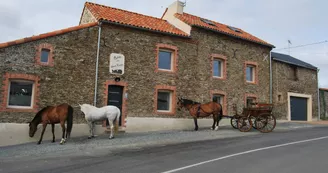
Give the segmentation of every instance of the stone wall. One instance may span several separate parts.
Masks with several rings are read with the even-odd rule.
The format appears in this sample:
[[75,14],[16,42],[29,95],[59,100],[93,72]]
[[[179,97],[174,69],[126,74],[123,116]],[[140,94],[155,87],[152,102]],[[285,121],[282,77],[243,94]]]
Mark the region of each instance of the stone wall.
[[80,24],[83,24],[95,22],[97,21],[90,11],[88,10],[90,9],[84,8],[83,13],[80,20]]
[[328,91],[325,89],[320,89],[320,115],[321,119],[327,119],[328,117]]
[[[80,103],[91,103],[93,99],[94,87],[95,67],[98,27],[92,27],[40,40],[12,46],[0,49],[0,99],[0,105],[2,105],[4,94],[3,82],[5,79],[5,73],[26,74],[37,76],[40,78],[39,85],[40,83],[39,89],[38,106],[39,109],[49,105],[53,105],[63,103],[67,103],[76,106]],[[25,123],[32,120],[36,112],[28,112],[13,110],[11,111],[0,111],[0,122],[6,122]],[[54,66],[45,66],[38,64],[35,58],[37,54],[39,45],[43,44],[47,43],[53,46],[53,52]],[[80,114],[80,109],[74,106],[74,122],[83,122],[82,116]]]
[[274,113],[278,118],[283,119],[287,119],[288,113],[288,101],[287,94],[288,92],[304,94],[311,95],[313,103],[312,104],[312,112],[313,118],[317,117],[318,113],[317,84],[317,71],[299,67],[297,67],[297,76],[295,81],[294,70],[293,72],[294,67],[288,64],[276,61],[272,61],[273,79],[273,93]]
[[[185,39],[154,34],[142,31],[133,30],[110,26],[107,26],[102,29],[102,34],[99,72],[99,85],[102,85],[107,80],[112,80],[117,76],[109,75],[109,57],[111,53],[121,53],[125,55],[125,74],[120,78],[124,81],[128,83],[128,116],[139,117],[186,117],[187,113],[177,111],[176,116],[162,114],[158,115],[154,114],[154,90],[157,85],[161,85],[176,86],[177,96],[180,96],[204,103],[211,100],[211,91],[221,91],[226,93],[227,101],[226,108],[228,114],[233,114],[232,104],[237,104],[240,114],[245,104],[245,94],[255,94],[260,102],[269,102],[269,59],[263,58],[269,55],[270,49],[259,45],[235,39],[207,31],[195,29],[192,33],[192,39]],[[161,72],[155,72],[156,62],[156,45],[160,43],[178,47],[178,69],[176,74]],[[226,56],[227,60],[227,79],[221,80],[212,78],[211,61],[211,54],[218,54]],[[248,61],[256,62],[258,65],[258,84],[246,84],[245,80],[244,65]],[[105,93],[104,88],[99,88],[98,103],[104,106],[102,93]]]

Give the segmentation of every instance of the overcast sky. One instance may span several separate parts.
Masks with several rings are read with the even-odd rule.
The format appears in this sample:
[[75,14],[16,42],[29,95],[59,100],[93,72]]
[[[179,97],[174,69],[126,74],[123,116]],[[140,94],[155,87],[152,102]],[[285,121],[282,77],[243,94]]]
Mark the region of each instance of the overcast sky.
[[[246,31],[276,46],[277,49],[288,47],[287,39],[292,41],[291,47],[328,40],[328,21],[326,17],[328,16],[328,1],[321,0],[237,0],[187,0],[187,5],[183,11],[226,24],[241,28]],[[78,25],[80,17],[85,1],[80,0],[0,0],[0,43],[29,36],[43,33],[72,26]],[[328,43],[290,49],[290,54],[295,57],[307,62],[320,68],[319,77],[319,86],[328,88]],[[161,17],[166,7],[176,0],[89,0],[97,3],[140,13],[157,17]],[[273,50],[274,52],[288,53],[288,49],[283,50]]]

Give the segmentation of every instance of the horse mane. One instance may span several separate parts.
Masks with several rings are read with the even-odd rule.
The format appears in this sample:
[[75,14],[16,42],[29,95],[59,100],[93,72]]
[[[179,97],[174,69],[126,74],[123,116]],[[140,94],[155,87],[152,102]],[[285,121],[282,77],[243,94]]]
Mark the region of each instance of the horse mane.
[[184,105],[191,104],[199,104],[201,103],[197,102],[187,99],[183,99],[182,98],[183,102]]
[[44,111],[51,107],[52,106],[48,106],[42,109],[38,112],[37,113],[33,119],[32,122],[37,122],[37,123],[41,122],[43,113]]

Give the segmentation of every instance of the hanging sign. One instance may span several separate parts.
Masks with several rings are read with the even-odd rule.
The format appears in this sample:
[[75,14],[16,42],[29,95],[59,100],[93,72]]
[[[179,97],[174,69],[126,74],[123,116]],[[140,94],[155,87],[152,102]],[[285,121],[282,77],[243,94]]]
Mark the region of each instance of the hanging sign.
[[112,53],[110,56],[109,71],[112,74],[116,74],[123,75],[124,73],[124,68],[125,58],[123,54]]

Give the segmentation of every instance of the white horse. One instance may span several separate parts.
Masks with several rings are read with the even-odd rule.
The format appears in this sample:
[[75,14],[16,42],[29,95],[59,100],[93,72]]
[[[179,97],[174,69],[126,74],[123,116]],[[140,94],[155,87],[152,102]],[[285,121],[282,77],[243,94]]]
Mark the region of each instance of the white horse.
[[106,119],[108,119],[109,125],[111,131],[109,139],[115,138],[113,134],[114,126],[116,127],[118,126],[118,122],[121,114],[120,109],[115,106],[110,105],[99,108],[96,107],[88,104],[83,104],[81,105],[79,104],[80,107],[85,116],[85,118],[88,123],[90,131],[90,135],[88,138],[90,139],[94,137],[95,123],[97,121],[102,121]]

